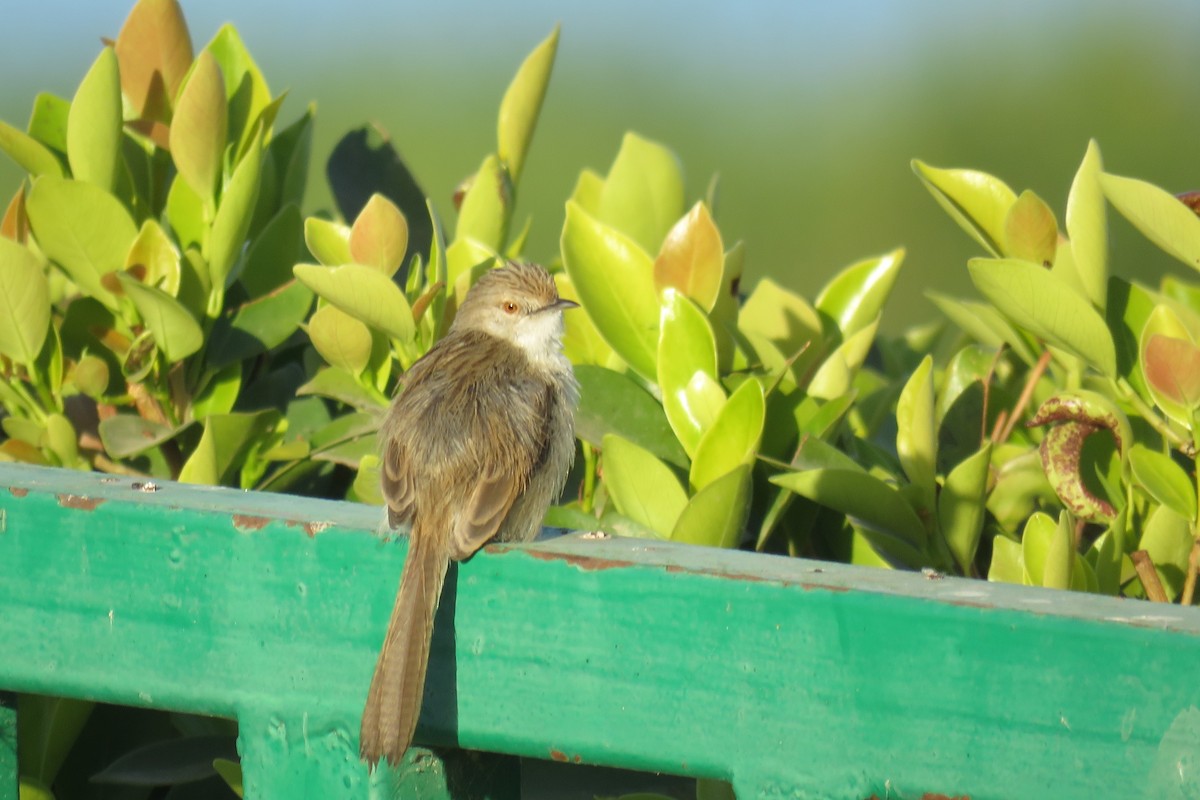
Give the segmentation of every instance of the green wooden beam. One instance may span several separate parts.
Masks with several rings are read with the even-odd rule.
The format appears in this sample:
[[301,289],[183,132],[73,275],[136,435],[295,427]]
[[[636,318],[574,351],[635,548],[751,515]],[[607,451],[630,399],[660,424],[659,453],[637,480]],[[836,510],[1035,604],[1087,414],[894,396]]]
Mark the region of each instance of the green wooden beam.
[[[452,573],[439,615],[419,740],[426,744],[732,780],[741,798],[920,798],[925,792],[988,798],[1189,798],[1199,791],[1200,739],[1200,613],[1177,607],[635,540],[593,539],[575,535],[523,547],[493,546]],[[358,505],[163,483],[151,492],[125,478],[0,465],[0,688],[237,717],[248,798],[359,797],[386,793],[395,776],[367,773],[356,756],[358,718],[399,576],[406,544],[376,537],[379,510]]]

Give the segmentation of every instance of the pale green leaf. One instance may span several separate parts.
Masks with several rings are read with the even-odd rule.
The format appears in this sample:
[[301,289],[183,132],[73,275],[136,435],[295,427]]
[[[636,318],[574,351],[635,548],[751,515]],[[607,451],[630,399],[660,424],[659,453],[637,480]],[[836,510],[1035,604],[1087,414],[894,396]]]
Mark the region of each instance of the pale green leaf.
[[204,338],[201,327],[184,306],[164,291],[141,283],[127,273],[121,272],[117,276],[127,296],[131,299],[168,363],[177,362],[198,351],[203,344]]
[[690,456],[694,456],[701,439],[713,422],[725,398],[718,383],[716,346],[712,328],[704,312],[682,293],[669,288],[663,298],[657,358],[657,382],[662,393],[664,411],[678,439]]
[[49,326],[51,309],[48,283],[41,261],[32,251],[9,239],[0,236],[0,354],[29,367],[34,364],[42,348]]
[[228,122],[224,81],[219,65],[211,52],[205,51],[198,57],[180,94],[170,130],[170,142],[171,154],[179,173],[209,208],[214,208],[215,193],[222,173],[222,162],[225,150]]
[[931,356],[926,355],[912,374],[902,390],[897,403],[896,416],[897,431],[896,446],[901,465],[910,482],[920,491],[924,508],[932,510],[936,488],[937,434],[935,415],[935,398]]
[[882,545],[887,552],[900,556],[914,567],[922,561],[918,553],[925,547],[927,536],[924,526],[912,507],[900,492],[875,476],[858,470],[842,469],[815,469],[772,476],[771,482],[788,489],[815,502],[847,515],[871,537],[872,542]]
[[700,491],[730,471],[742,465],[752,465],[762,438],[766,409],[762,386],[756,379],[747,379],[731,395],[721,408],[716,418],[704,433],[696,449],[689,475],[691,491]]
[[662,145],[643,138],[633,133],[627,133],[601,190],[594,215],[598,221],[619,231],[634,241],[647,253],[657,253],[668,231],[682,215],[684,210],[684,194],[682,170],[675,154]]
[[711,483],[691,498],[679,517],[671,534],[671,540],[684,543],[726,548],[736,547],[743,535],[749,510],[752,489],[751,466],[741,466]]
[[317,294],[355,318],[401,342],[411,342],[415,335],[415,326],[410,305],[399,288],[390,278],[374,268],[356,264],[348,264],[333,268],[299,263],[293,270],[296,277]]
[[659,336],[659,301],[653,280],[653,263],[648,253],[634,241],[616,229],[597,220],[573,202],[568,202],[561,244],[564,266],[575,287],[585,311],[609,346],[646,380],[657,380],[656,359]]
[[331,365],[357,375],[365,369],[370,358],[372,346],[371,332],[364,323],[333,305],[327,305],[318,309],[308,321],[307,330],[310,339],[321,356]]
[[604,435],[602,444],[604,483],[619,512],[640,524],[652,529],[664,539],[669,536],[688,501],[688,495],[676,474],[665,464],[648,451],[616,435]]
[[512,187],[504,167],[495,155],[489,155],[484,159],[462,201],[457,222],[455,240],[470,240],[493,253],[500,251],[506,241],[512,210]]
[[74,96],[68,118],[67,135],[67,154],[74,179],[91,183],[109,192],[115,187],[121,163],[120,153],[122,133],[122,102],[117,59],[112,47],[105,47],[86,75]]
[[947,476],[938,498],[937,513],[940,530],[963,575],[970,576],[986,513],[987,490],[992,446],[989,440],[980,450],[954,467]]
[[1014,191],[1002,181],[989,174],[973,170],[935,168],[915,159],[912,163],[913,169],[940,205],[961,227],[994,256],[999,257],[1006,252],[1005,225],[1010,207],[1017,199]]
[[1135,481],[1142,486],[1155,501],[1170,508],[1187,520],[1195,520],[1197,515],[1197,491],[1187,473],[1169,456],[1137,444],[1132,447],[1129,453],[1129,461]]
[[1100,151],[1096,142],[1092,139],[1073,181],[1067,203],[1066,228],[1076,269],[1088,297],[1097,308],[1106,308],[1108,277],[1108,240],[1104,195],[1100,182],[1103,166]]
[[886,255],[856,263],[842,270],[822,289],[815,302],[816,309],[834,321],[844,340],[859,332],[878,318],[894,284],[904,257],[904,249],[899,249]]
[[[258,194],[263,150],[260,140],[251,146],[246,156],[237,167],[222,194],[204,254],[209,264],[209,273],[214,289],[223,290],[232,278],[232,270],[243,250]],[[209,313],[214,317],[220,308],[209,308]]]
[[515,183],[519,179],[540,112],[554,63],[559,37],[559,26],[556,25],[549,36],[538,45],[525,59],[507,90],[500,105],[497,130],[498,154]]
[[26,202],[29,219],[39,246],[51,260],[58,264],[85,293],[95,297],[111,308],[116,308],[115,298],[101,284],[101,277],[124,266],[126,255],[137,234],[137,229],[129,213],[118,200],[95,184],[44,175],[35,181]]
[[1176,197],[1152,184],[1140,180],[1108,174],[1100,174],[1099,180],[1105,195],[1112,205],[1159,248],[1195,269],[1200,269],[1200,217]]
[[34,138],[0,120],[0,151],[4,152],[20,167],[33,176],[47,174],[62,177],[62,167],[58,159],[51,150]]
[[1091,364],[1106,376],[1116,376],[1116,357],[1114,343],[1103,318],[1087,300],[1075,292],[1060,279],[1039,265],[1019,260],[972,259],[969,263],[970,274],[977,288],[1008,318],[1053,345],[1061,348]]

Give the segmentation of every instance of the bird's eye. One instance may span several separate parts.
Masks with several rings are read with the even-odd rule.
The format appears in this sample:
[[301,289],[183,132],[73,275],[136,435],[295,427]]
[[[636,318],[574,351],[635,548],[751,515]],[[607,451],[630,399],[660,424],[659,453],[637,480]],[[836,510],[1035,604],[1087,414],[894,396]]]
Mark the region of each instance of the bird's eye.
[[508,314],[512,314],[516,313],[518,307],[516,303],[512,301],[506,301],[502,306],[503,310]]

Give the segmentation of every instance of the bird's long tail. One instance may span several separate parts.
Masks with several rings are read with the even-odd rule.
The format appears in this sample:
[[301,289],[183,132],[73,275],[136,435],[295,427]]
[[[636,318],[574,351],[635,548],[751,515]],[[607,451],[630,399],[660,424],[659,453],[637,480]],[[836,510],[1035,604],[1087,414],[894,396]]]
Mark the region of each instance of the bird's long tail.
[[410,537],[409,549],[384,643],[377,661],[362,718],[360,738],[360,755],[373,768],[384,757],[392,765],[398,764],[412,741],[421,707],[435,613],[448,566],[448,555],[417,528],[418,520]]

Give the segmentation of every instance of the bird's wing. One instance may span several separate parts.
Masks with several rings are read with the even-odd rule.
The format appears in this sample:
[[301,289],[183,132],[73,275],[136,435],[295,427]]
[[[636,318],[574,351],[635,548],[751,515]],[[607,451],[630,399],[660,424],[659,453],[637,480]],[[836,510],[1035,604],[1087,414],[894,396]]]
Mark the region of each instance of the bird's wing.
[[481,454],[482,473],[465,507],[457,518],[450,537],[451,557],[458,561],[470,556],[495,536],[516,500],[526,489],[534,472],[543,462],[547,432],[546,414],[551,400],[551,387],[545,386],[539,391],[534,391],[529,404],[511,404],[506,413],[489,417],[495,427],[483,440],[501,445],[493,452]]
[[390,527],[395,528],[412,522],[414,517],[416,494],[412,479],[412,471],[401,469],[400,465],[406,462],[408,456],[401,442],[394,440],[387,444],[381,464],[381,488],[388,507],[388,522]]

